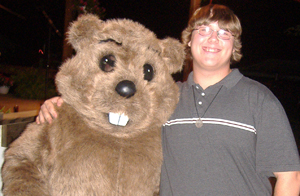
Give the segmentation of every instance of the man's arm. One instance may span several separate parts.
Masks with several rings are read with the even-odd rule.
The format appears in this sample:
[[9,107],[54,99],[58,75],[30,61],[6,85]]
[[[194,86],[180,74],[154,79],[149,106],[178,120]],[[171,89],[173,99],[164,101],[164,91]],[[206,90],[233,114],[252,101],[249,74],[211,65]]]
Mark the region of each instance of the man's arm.
[[277,179],[275,186],[274,192],[274,196],[299,196],[300,192],[300,171],[293,171],[289,172],[274,172],[274,174]]
[[36,123],[39,124],[46,122],[50,123],[51,125],[53,118],[57,118],[57,113],[55,109],[54,105],[57,105],[59,107],[62,105],[63,101],[60,97],[54,97],[49,99],[44,102],[40,109],[39,114],[36,119]]

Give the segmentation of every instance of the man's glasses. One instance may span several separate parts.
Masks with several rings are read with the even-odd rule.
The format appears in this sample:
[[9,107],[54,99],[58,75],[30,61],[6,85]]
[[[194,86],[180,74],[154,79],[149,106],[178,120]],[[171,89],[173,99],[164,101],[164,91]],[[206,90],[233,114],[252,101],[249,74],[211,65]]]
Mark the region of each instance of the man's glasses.
[[228,31],[227,31],[223,29],[217,30],[219,31],[215,30],[214,30],[209,27],[200,27],[196,29],[193,30],[197,30],[200,35],[203,36],[211,36],[214,31],[218,32],[217,33],[217,36],[218,38],[223,40],[227,40],[231,39],[232,36],[235,36],[233,34]]

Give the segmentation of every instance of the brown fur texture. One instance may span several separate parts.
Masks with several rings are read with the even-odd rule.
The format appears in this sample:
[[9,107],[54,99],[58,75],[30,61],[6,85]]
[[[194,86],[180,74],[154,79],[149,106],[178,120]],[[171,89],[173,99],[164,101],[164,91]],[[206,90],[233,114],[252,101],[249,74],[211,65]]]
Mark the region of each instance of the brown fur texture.
[[[161,126],[169,117],[175,109],[179,96],[178,88],[170,74],[181,70],[184,57],[183,47],[180,42],[172,38],[158,39],[155,34],[138,23],[125,19],[103,21],[92,15],[84,15],[72,24],[68,33],[68,39],[76,51],[75,55],[61,66],[56,78],[56,85],[65,103],[58,109],[58,118],[51,124],[30,124],[19,138],[13,142],[5,153],[5,162],[2,169],[3,187],[4,196],[61,196],[136,195],[156,195],[159,191],[159,180],[162,161],[161,138]],[[117,85],[123,80],[132,82],[135,86],[136,92],[130,97],[121,96],[116,90]],[[108,117],[108,112],[123,113],[128,116],[129,120],[126,126],[120,126],[109,124]],[[110,55],[113,66],[101,67],[106,55]],[[146,78],[145,65],[150,65],[153,69],[153,77]]]

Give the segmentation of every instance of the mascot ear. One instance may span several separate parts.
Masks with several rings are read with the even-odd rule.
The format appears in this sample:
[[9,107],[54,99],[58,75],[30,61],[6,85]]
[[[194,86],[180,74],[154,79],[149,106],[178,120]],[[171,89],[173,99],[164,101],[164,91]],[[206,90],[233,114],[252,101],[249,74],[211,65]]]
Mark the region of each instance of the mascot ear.
[[162,54],[161,54],[165,61],[168,67],[170,75],[171,74],[172,74],[182,70],[184,60],[185,56],[184,48],[182,44],[177,40],[173,38],[166,38],[162,40],[161,39],[160,45],[162,49]]
[[96,15],[88,14],[85,15],[83,15],[79,16],[77,20],[70,25],[67,35],[68,42],[71,44],[76,51],[80,50],[85,47],[91,45],[89,44],[97,43],[99,39],[98,38],[97,33],[98,35],[100,31],[101,33],[103,21],[99,19]]

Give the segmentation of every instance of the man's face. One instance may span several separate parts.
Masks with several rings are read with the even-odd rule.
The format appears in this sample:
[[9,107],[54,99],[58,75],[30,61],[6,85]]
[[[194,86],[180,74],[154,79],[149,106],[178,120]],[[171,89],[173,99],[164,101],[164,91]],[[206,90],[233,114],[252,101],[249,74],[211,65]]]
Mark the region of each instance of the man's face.
[[217,21],[206,26],[211,28],[210,29],[214,30],[210,35],[204,36],[199,34],[197,29],[192,32],[191,42],[190,40],[189,45],[191,47],[191,51],[193,58],[193,63],[194,69],[200,69],[209,71],[218,70],[224,68],[228,69],[230,66],[230,60],[233,50],[233,46],[234,38],[232,35],[229,40],[220,39],[218,36],[218,32],[220,29]]

